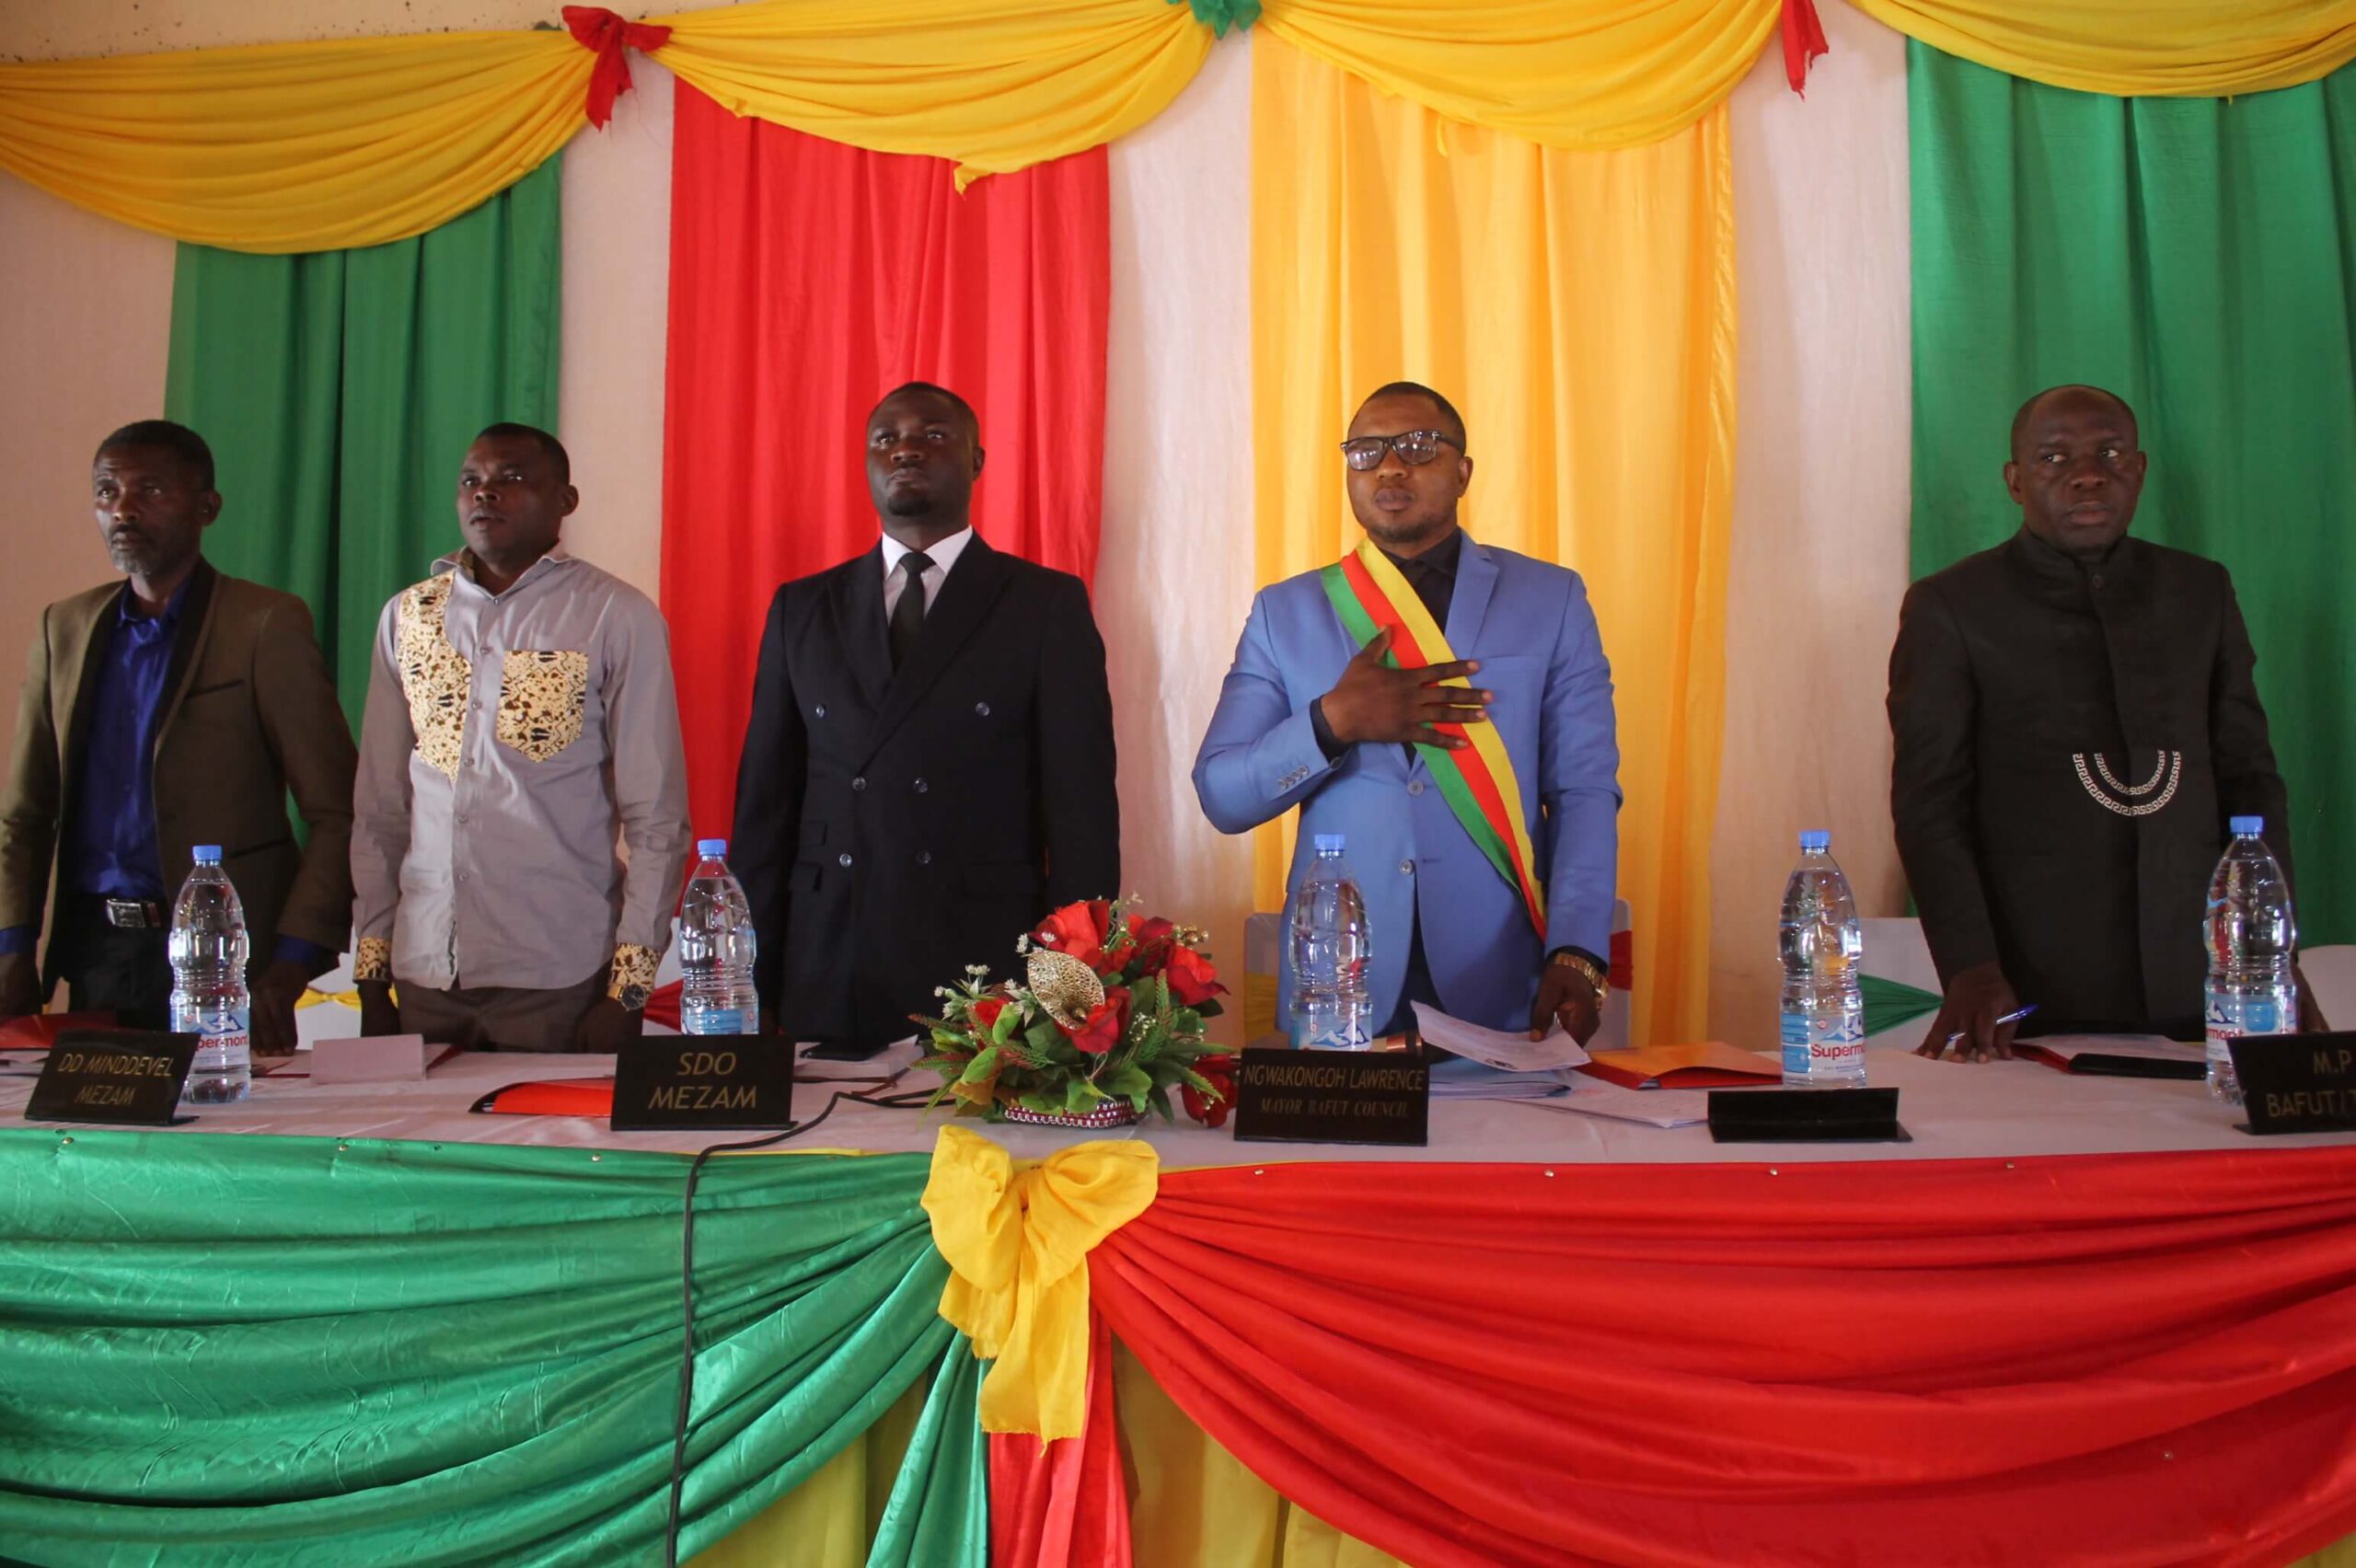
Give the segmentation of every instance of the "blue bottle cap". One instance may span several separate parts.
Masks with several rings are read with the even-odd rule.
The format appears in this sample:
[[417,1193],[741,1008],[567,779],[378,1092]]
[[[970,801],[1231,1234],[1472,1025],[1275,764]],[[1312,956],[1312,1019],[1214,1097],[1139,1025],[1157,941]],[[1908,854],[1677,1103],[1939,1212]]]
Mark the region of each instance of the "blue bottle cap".
[[1320,853],[1342,853],[1345,847],[1345,836],[1339,834],[1318,834],[1313,836],[1313,848]]
[[698,856],[705,858],[724,858],[727,850],[727,840],[719,838],[699,839],[696,846]]
[[1799,844],[1803,852],[1821,852],[1829,850],[1830,839],[1829,832],[1822,830],[1807,830],[1799,834]]
[[216,845],[202,845],[193,847],[191,852],[194,862],[201,864],[219,864],[222,855],[221,847]]
[[2236,836],[2256,836],[2262,834],[2264,826],[2263,816],[2248,815],[2245,816],[2235,816],[2229,819],[2230,832]]

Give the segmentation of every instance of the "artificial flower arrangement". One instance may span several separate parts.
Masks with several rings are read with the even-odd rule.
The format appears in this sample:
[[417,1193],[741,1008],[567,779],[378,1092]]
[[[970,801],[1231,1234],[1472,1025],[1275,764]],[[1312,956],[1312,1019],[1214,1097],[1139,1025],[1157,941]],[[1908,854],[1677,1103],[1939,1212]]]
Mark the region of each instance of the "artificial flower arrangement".
[[1190,1113],[1214,1126],[1225,1121],[1232,1058],[1214,1054],[1205,1040],[1205,1020],[1218,1013],[1225,988],[1203,949],[1204,932],[1132,912],[1132,902],[1091,901],[1061,906],[1016,945],[1025,969],[1023,981],[989,985],[983,966],[973,966],[958,986],[941,988],[941,1016],[915,1020],[929,1032],[931,1052],[916,1065],[940,1073],[945,1081],[933,1101],[952,1098],[958,1114],[1062,1125],[1113,1126],[1137,1120],[1149,1108],[1171,1117],[1166,1090],[1178,1088]]

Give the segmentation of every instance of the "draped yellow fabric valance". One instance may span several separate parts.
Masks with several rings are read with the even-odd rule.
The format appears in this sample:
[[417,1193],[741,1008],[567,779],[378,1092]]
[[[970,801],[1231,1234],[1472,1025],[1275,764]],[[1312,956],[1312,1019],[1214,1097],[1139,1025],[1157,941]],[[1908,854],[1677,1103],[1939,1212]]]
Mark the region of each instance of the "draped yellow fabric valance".
[[2290,86],[2318,79],[2356,57],[2356,0],[1851,0],[1858,10],[1938,50],[2019,76],[2061,87],[2120,96],[2222,97]]
[[[0,64],[0,167],[101,214],[189,241],[267,253],[348,248],[401,239],[449,221],[537,167],[581,126],[596,54],[564,30],[456,33],[220,49],[172,54]],[[1124,136],[1159,113],[1193,79],[1214,39],[1188,6],[1147,0],[767,0],[656,17],[672,30],[653,56],[729,109],[856,146],[956,159],[962,178],[1018,169]],[[1590,150],[1649,144],[1684,131],[1722,100],[1773,37],[1786,0],[1266,0],[1258,25],[1306,53],[1444,117],[1558,149]],[[2038,81],[2107,93],[2196,95],[2250,92],[2320,77],[2356,54],[2356,0],[1852,0],[1865,13],[1940,49]]]
[[1455,120],[1564,150],[1598,150],[1653,143],[1689,128],[1728,95],[1777,29],[1784,0],[1612,0],[1579,5],[1546,0],[1267,0],[1259,27],[1378,88]]
[[0,65],[0,168],[98,213],[185,241],[258,252],[290,252],[367,246],[421,234],[478,205],[544,163],[583,123],[584,93],[596,57],[561,31],[438,33]]

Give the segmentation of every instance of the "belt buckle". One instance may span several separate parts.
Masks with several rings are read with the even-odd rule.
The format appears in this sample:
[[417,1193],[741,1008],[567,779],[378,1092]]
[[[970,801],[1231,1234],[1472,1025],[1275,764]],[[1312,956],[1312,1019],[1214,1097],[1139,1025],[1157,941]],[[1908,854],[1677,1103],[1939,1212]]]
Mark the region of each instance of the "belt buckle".
[[103,899],[109,924],[118,929],[151,929],[157,922],[152,917],[153,907],[147,901],[110,897]]

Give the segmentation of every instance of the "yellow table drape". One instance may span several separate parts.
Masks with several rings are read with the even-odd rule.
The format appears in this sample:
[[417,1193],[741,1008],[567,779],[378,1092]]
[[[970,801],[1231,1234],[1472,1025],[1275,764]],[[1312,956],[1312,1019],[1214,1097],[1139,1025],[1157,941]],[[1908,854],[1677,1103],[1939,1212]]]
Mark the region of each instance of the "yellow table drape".
[[1553,0],[1470,0],[1437,5],[1430,0],[1267,0],[1254,38],[1275,37],[1383,91],[1411,100],[1452,120],[1506,133],[1556,149],[1592,150],[1643,144],[1682,132],[1725,99],[1777,30],[1784,0],[1619,0],[1575,6]]
[[586,86],[596,57],[562,31],[450,33],[221,49],[163,54],[0,64],[0,169],[108,217],[189,242],[258,252],[281,253],[371,246],[423,233],[478,205],[546,162],[583,121]]
[[1158,1154],[1143,1142],[1094,1141],[1072,1146],[1034,1165],[1018,1166],[1000,1146],[964,1128],[950,1125],[941,1130],[922,1205],[931,1219],[935,1245],[953,1271],[939,1309],[942,1317],[970,1336],[976,1356],[995,1360],[979,1390],[979,1418],[985,1432],[1034,1434],[1046,1440],[1080,1435],[1084,1423],[1090,1334],[1086,1255],[1103,1239],[1146,1209],[1158,1189]]
[[2061,87],[2122,96],[2224,97],[2292,86],[2320,78],[2356,57],[2356,0],[2163,0],[2124,6],[2116,0],[1852,0],[1857,10],[1939,50],[2009,74]]
[[[1565,153],[1471,126],[1443,128],[1432,114],[1265,34],[1253,43],[1252,283],[1258,579],[1265,583],[1331,563],[1357,544],[1335,444],[1362,396],[1395,377],[1420,380],[1445,391],[1465,413],[1476,471],[1461,517],[1482,541],[1573,567],[1585,577],[1614,674],[1621,754],[1620,885],[1634,912],[1637,1038],[1697,1039],[1705,1026],[1708,847],[1720,744],[1734,410],[1735,290],[1729,152],[1723,110],[1653,146],[1606,153]],[[1264,831],[1256,861],[1258,906],[1280,905],[1290,822]]]

